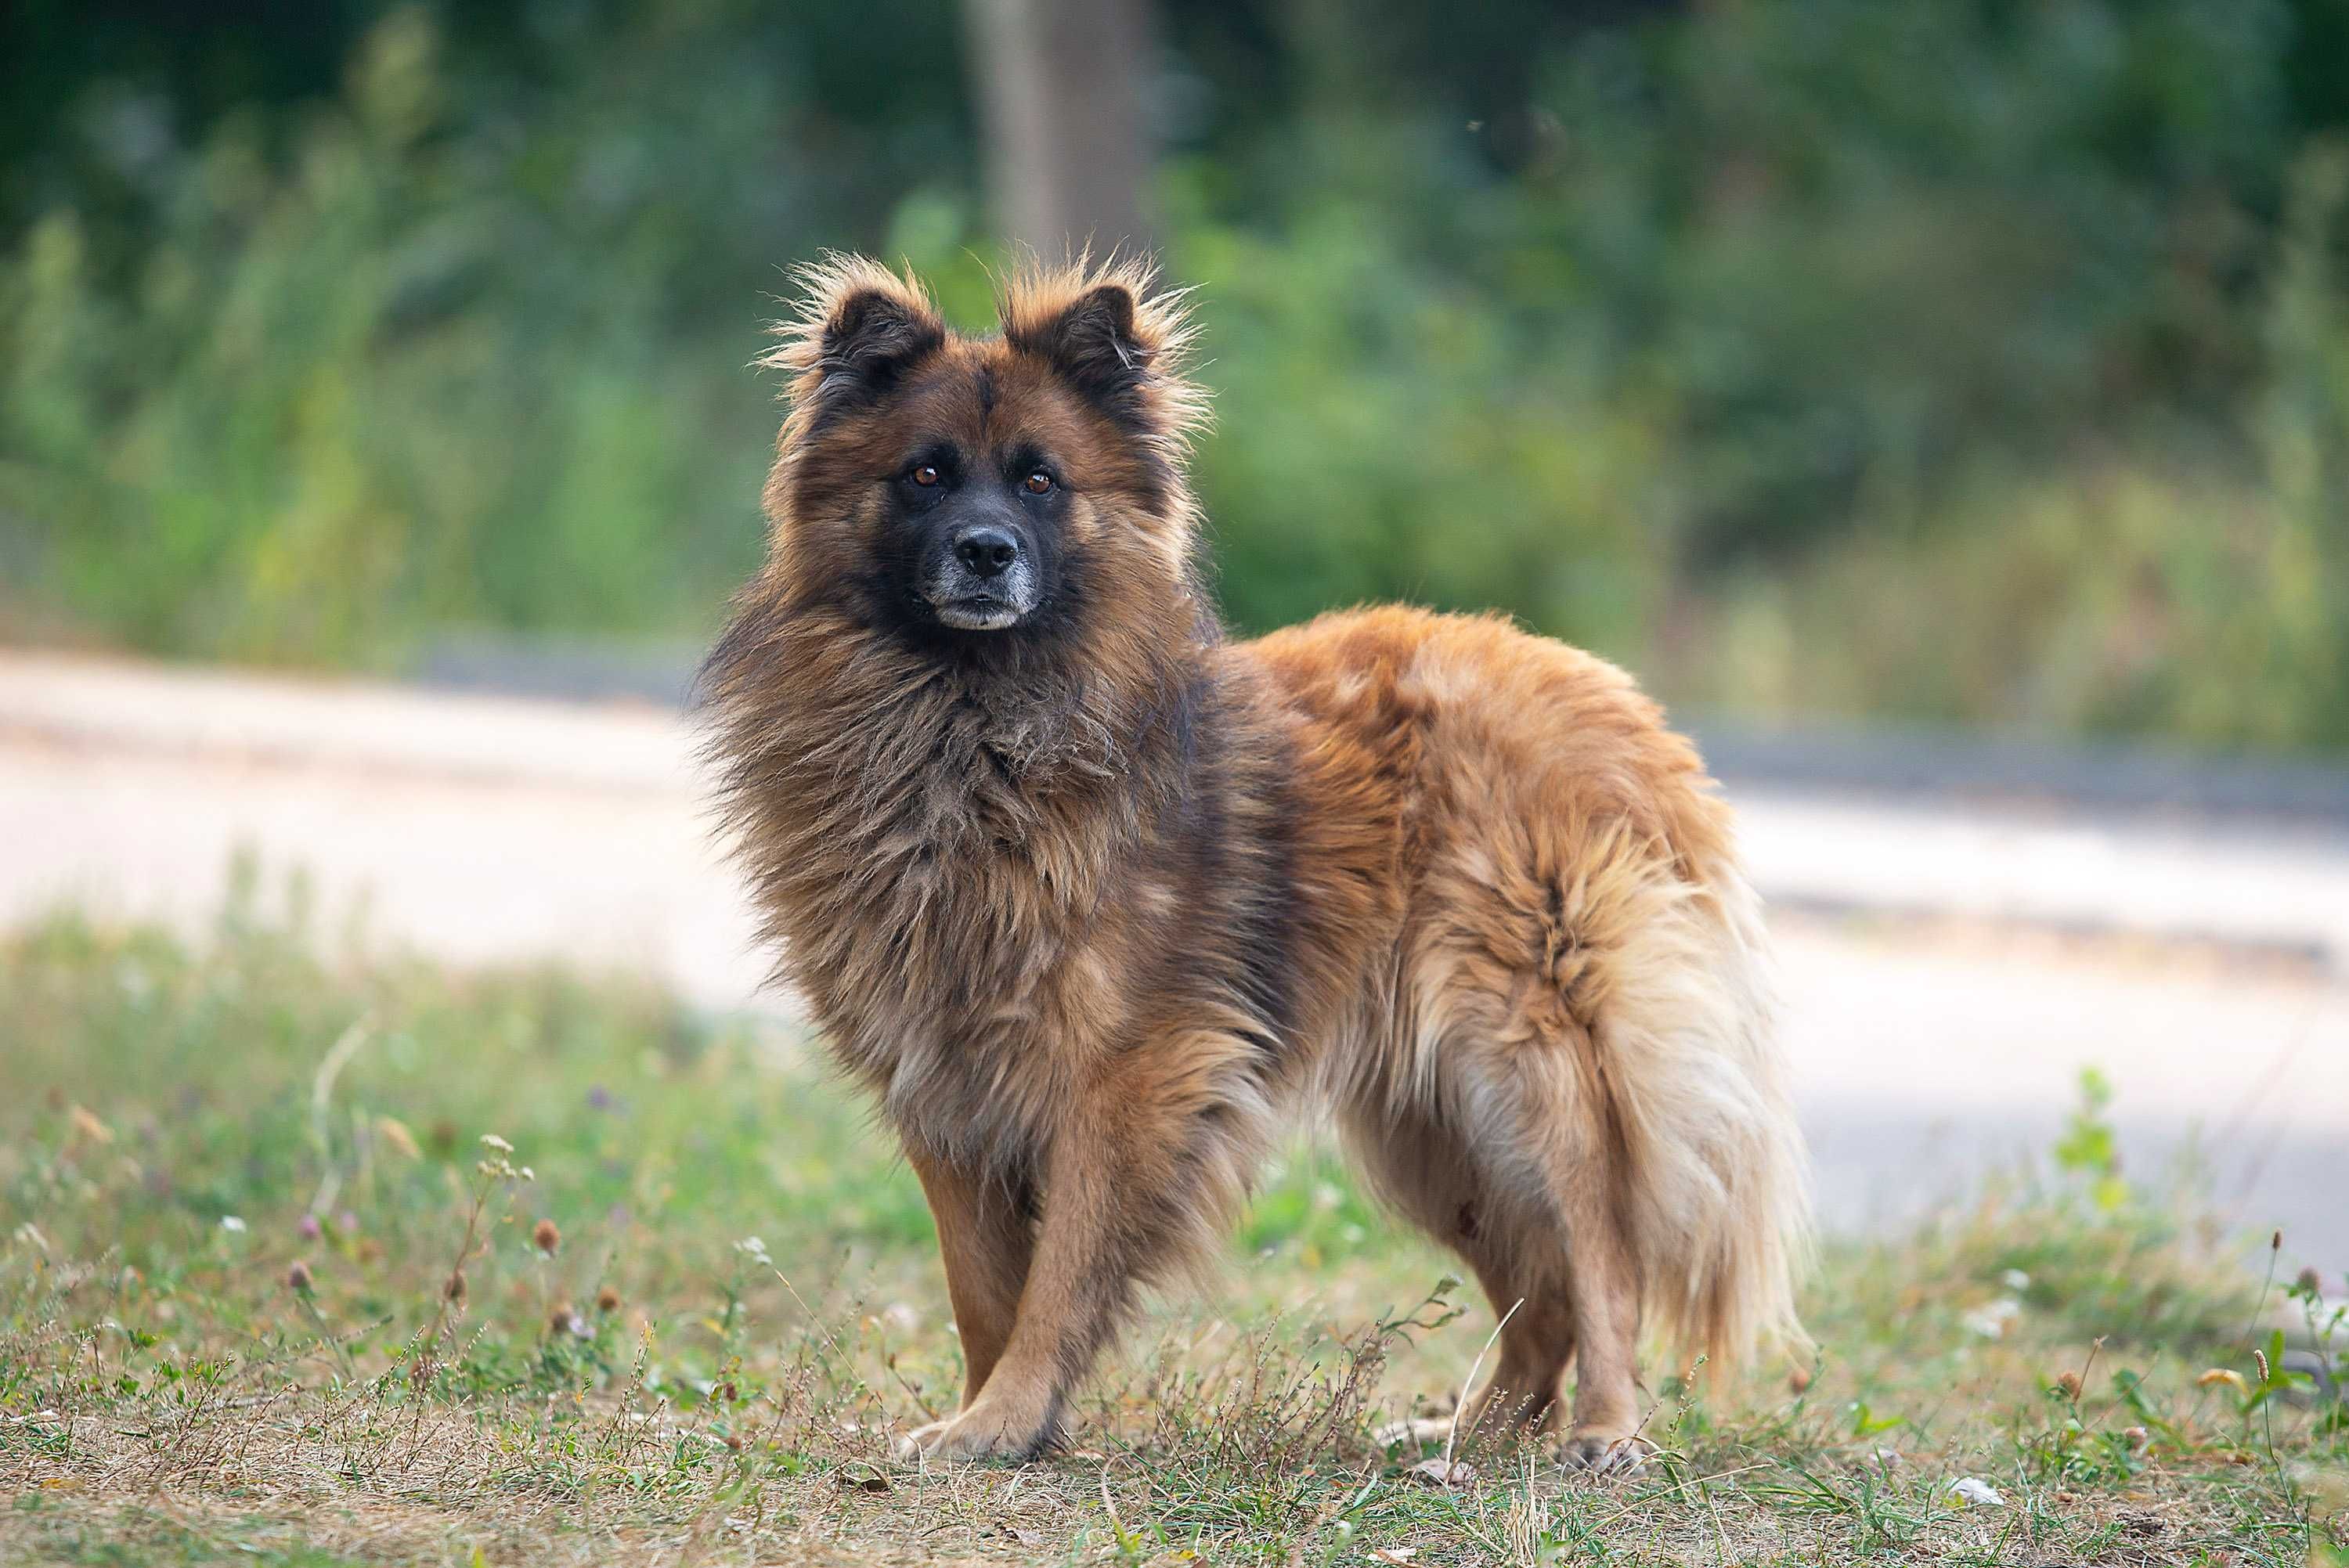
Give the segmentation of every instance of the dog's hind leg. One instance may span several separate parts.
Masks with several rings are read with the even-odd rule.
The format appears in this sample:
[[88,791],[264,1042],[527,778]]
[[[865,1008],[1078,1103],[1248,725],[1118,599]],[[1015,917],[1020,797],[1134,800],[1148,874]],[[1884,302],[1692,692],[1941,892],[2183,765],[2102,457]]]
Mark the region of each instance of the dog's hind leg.
[[1565,1373],[1576,1349],[1575,1325],[1555,1274],[1524,1270],[1519,1260],[1501,1257],[1490,1247],[1471,1250],[1467,1258],[1500,1319],[1500,1357],[1489,1379],[1463,1399],[1454,1422],[1463,1439],[1478,1432],[1545,1431],[1554,1424]]
[[1556,1227],[1537,1220],[1530,1226],[1489,1172],[1479,1173],[1475,1151],[1457,1131],[1415,1109],[1382,1108],[1349,1117],[1348,1141],[1358,1164],[1386,1202],[1462,1256],[1484,1289],[1498,1325],[1499,1358],[1485,1383],[1461,1400],[1454,1416],[1413,1422],[1410,1432],[1418,1440],[1439,1440],[1455,1429],[1462,1440],[1477,1434],[1546,1430],[1554,1421],[1562,1381],[1576,1343],[1561,1256],[1549,1234]]
[[1549,1286],[1531,1329],[1559,1357],[1573,1356],[1574,1391],[1563,1456],[1570,1465],[1616,1469],[1638,1463],[1637,1350],[1641,1325],[1640,1264],[1626,1233],[1616,1197],[1621,1154],[1607,1126],[1602,1087],[1586,1083],[1578,1068],[1588,1056],[1572,1022],[1561,1021],[1534,1038],[1477,1043],[1455,1067],[1480,1130],[1479,1140],[1498,1196],[1494,1208],[1509,1222],[1488,1245],[1510,1278],[1543,1280]]
[[1636,1389],[1636,1357],[1640,1327],[1640,1289],[1636,1257],[1602,1197],[1579,1191],[1586,1183],[1568,1181],[1560,1195],[1565,1214],[1563,1241],[1568,1256],[1568,1311],[1577,1346],[1572,1415],[1562,1454],[1568,1465],[1598,1469],[1634,1468],[1641,1459],[1637,1439],[1642,1422]]
[[1692,882],[1647,845],[1618,830],[1577,833],[1571,874],[1524,871],[1529,861],[1489,851],[1460,857],[1461,878],[1445,881],[1413,963],[1415,1007],[1405,1065],[1472,1134],[1481,1170],[1493,1171],[1521,1214],[1548,1214],[1547,1235],[1528,1222],[1525,1252],[1562,1257],[1576,1351],[1576,1394],[1566,1456],[1576,1464],[1634,1463],[1640,1417],[1633,1367],[1643,1326],[1688,1353],[1732,1362],[1766,1338],[1795,1336],[1790,1277],[1805,1235],[1800,1140],[1785,1096],[1783,1065],[1772,1042],[1757,913],[1743,885],[1726,873],[1712,887]]

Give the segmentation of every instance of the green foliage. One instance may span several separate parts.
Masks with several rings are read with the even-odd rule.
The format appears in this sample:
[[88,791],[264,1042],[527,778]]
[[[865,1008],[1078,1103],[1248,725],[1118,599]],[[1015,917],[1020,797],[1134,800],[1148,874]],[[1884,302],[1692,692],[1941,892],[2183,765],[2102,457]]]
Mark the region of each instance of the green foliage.
[[[1637,665],[1667,696],[1769,713],[1835,711],[2178,735],[2210,744],[2349,745],[2349,35],[2322,0],[2074,0],[2045,5],[1773,0],[1579,24],[1528,4],[1464,22],[1445,7],[1396,5],[1375,30],[1336,5],[1164,7],[1176,86],[1190,84],[1156,194],[1169,270],[1198,294],[1220,423],[1198,458],[1231,616],[1250,630],[1373,597],[1501,610]],[[27,82],[74,110],[0,195],[0,625],[177,653],[392,666],[450,627],[697,639],[761,549],[755,498],[775,413],[747,366],[785,264],[841,243],[913,261],[967,323],[986,320],[988,242],[956,53],[946,0],[841,8],[661,0],[629,9],[374,10],[339,89],[305,102],[269,73],[245,108],[222,107],[222,69],[171,84],[211,116],[181,122],[119,82]]]
[[[278,120],[231,114],[200,144],[120,151],[140,218],[128,226],[106,202],[53,207],[12,242],[0,279],[0,612],[91,629],[140,648],[276,660],[386,663],[434,628],[468,625],[620,634],[699,633],[760,553],[756,496],[774,414],[747,372],[782,263],[854,223],[864,199],[842,192],[838,159],[862,159],[875,178],[931,150],[912,118],[893,156],[848,133],[825,145],[802,123],[860,77],[836,20],[802,15],[784,26],[749,5],[674,0],[605,29],[548,8],[527,46],[546,55],[544,80],[516,80],[460,57],[431,11],[393,9],[363,38],[339,94]],[[921,114],[920,79],[870,88],[874,105]],[[820,50],[839,79],[809,80]]]
[[2120,1161],[2116,1131],[2106,1114],[2113,1097],[2112,1086],[2100,1069],[2084,1068],[2080,1081],[2081,1102],[2068,1115],[2063,1135],[2053,1151],[2058,1169],[2085,1179],[2091,1198],[2099,1209],[2111,1213],[2128,1201],[2129,1191],[2120,1173]]

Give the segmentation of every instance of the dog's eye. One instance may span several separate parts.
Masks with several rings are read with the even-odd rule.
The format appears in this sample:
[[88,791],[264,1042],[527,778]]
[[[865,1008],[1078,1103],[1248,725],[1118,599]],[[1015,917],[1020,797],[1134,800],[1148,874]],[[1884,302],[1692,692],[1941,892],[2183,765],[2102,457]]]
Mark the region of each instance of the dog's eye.
[[1050,475],[1044,470],[1039,469],[1030,472],[1022,482],[1022,487],[1030,495],[1041,496],[1050,493],[1055,486]]
[[911,470],[910,477],[913,483],[921,488],[934,488],[941,481],[940,470],[934,465],[926,463],[917,466]]

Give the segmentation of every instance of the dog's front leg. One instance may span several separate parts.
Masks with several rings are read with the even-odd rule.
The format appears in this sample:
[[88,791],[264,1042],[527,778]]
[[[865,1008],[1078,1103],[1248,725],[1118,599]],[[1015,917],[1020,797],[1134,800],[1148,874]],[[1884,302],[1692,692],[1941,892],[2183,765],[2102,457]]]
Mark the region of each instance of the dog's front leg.
[[948,1456],[1031,1456],[1056,1439],[1067,1397],[1113,1333],[1139,1277],[1153,1273],[1174,1250],[1195,1243],[1197,1225],[1216,1204],[1207,1183],[1212,1172],[1231,1163],[1214,1157],[1204,1116],[1150,1093],[1150,1086],[1126,1074],[1081,1090],[1055,1133],[1047,1155],[1034,1252],[1008,1343],[978,1396],[958,1416],[916,1434],[914,1447]]
[[[928,1148],[918,1137],[905,1139],[905,1156],[921,1181],[933,1213],[957,1333],[966,1361],[965,1409],[977,1399],[1005,1347],[1030,1265],[1033,1236],[1019,1195]],[[926,1428],[914,1435],[917,1442],[934,1429]]]

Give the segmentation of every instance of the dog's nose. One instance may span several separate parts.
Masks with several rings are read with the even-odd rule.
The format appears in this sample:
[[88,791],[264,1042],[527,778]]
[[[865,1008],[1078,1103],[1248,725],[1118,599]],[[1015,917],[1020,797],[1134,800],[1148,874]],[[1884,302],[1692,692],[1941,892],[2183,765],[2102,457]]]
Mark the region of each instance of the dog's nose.
[[1019,543],[1008,531],[996,526],[981,525],[965,530],[955,538],[952,547],[956,557],[965,568],[977,576],[992,577],[999,575],[1012,564],[1019,555]]

